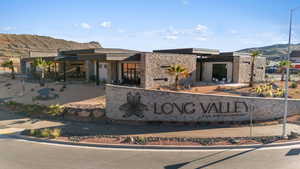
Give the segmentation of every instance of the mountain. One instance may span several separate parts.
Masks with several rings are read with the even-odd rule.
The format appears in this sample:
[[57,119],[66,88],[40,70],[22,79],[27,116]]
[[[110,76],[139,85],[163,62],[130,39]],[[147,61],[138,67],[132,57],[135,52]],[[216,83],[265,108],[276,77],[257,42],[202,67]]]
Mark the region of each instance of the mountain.
[[31,35],[23,34],[0,34],[0,57],[28,57],[30,52],[29,51],[33,52],[37,51],[38,52],[52,53],[56,53],[59,48],[60,50],[67,49],[74,49],[95,48],[102,48],[102,47],[99,43],[94,41],[87,43],[80,43],[72,41],[62,40],[64,39],[58,39],[46,36]]
[[[277,44],[273,45],[261,47],[259,47],[243,49],[236,52],[242,52],[251,53],[251,51],[258,50],[262,52],[263,56],[270,57],[274,57],[285,56],[287,55],[287,51],[288,45],[286,44]],[[300,50],[300,44],[293,44],[292,46],[292,50]]]

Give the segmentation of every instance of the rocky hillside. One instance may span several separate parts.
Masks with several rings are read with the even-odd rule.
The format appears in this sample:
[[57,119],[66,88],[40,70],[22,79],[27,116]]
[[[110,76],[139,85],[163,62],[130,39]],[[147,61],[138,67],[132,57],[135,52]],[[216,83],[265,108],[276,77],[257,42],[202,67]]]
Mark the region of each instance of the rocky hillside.
[[[264,56],[269,57],[283,56],[287,55],[287,44],[277,44],[273,45],[267,46],[262,47],[250,48],[240,50],[237,52],[245,52],[249,53],[254,50],[258,50],[261,51]],[[300,44],[295,44],[292,46],[292,50],[300,50]]]
[[4,34],[0,34],[0,57],[28,57],[29,55],[29,49],[33,52],[43,52],[56,53],[58,48],[59,49],[73,49],[94,48],[101,48],[101,46],[98,42],[80,43],[72,41],[68,41],[61,39],[56,39],[51,37],[45,36],[32,35],[28,35]]

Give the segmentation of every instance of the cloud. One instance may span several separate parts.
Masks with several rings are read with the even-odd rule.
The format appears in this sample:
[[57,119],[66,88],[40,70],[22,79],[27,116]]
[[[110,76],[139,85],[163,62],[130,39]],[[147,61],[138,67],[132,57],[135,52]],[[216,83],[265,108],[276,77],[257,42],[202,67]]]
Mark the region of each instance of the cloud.
[[120,33],[125,33],[125,30],[123,29],[118,29],[117,32]]
[[8,27],[3,27],[2,30],[5,31],[9,31],[17,29],[15,28],[17,27],[13,27],[7,26]]
[[207,37],[202,36],[204,37],[199,36],[201,37],[196,37],[195,40],[200,41],[206,41],[207,39]]
[[238,32],[239,31],[233,29],[229,31],[231,34],[237,34]]
[[181,3],[184,5],[188,5],[190,3],[189,0],[181,0]]
[[195,28],[196,31],[202,33],[207,32],[208,28],[208,27],[204,25],[198,24]]
[[176,35],[183,33],[183,32],[177,30],[172,26],[171,26],[165,31],[167,34]]
[[170,40],[177,40],[178,38],[178,36],[172,35],[167,35],[166,34],[165,39]]
[[170,27],[164,29],[147,31],[143,32],[144,35],[150,37],[156,37],[158,36],[162,38],[163,39],[172,40],[183,39],[187,39],[199,41],[205,41],[209,39],[213,33],[209,31],[207,27],[203,25],[197,25],[196,29],[192,27],[188,28],[176,28],[172,26],[168,26]]
[[250,34],[242,35],[236,37],[240,42],[240,43],[253,46],[256,45],[256,46],[260,45],[264,45],[277,44],[287,43],[287,35],[283,33],[277,32],[258,32]]
[[180,35],[184,34],[184,31],[181,31],[176,29],[172,26],[170,26],[170,27],[164,30],[160,31],[158,31],[163,38],[164,36],[164,39],[171,40],[176,40],[178,39]]
[[87,23],[84,23],[84,22],[80,24],[80,27],[84,29],[91,29],[91,25]]
[[111,28],[112,24],[110,21],[105,21],[101,23],[100,26],[104,28]]

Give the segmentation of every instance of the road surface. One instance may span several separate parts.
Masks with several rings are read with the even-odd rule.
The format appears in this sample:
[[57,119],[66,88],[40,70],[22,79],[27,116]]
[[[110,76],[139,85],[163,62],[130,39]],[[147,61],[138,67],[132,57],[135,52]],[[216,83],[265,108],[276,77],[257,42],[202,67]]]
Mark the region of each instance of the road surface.
[[224,169],[296,169],[300,169],[300,146],[287,148],[273,149],[255,149],[236,151],[231,150],[215,151],[184,152],[180,151],[156,151],[108,150],[93,148],[84,148],[54,145],[18,140],[1,135],[0,140],[0,168],[3,169],[190,169],[201,168]]

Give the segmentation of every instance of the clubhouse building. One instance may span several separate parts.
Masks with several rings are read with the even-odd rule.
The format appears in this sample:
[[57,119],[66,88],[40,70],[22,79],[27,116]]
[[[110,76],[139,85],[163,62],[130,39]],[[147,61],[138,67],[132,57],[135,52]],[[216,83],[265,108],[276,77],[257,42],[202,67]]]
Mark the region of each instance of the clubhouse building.
[[[171,65],[180,65],[188,69],[189,73],[189,77],[182,79],[180,83],[189,83],[191,84],[199,82],[216,83],[244,83],[249,81],[251,66],[251,55],[244,53],[228,52],[222,53],[218,50],[195,48],[172,49],[162,50],[155,50],[152,52],[143,52],[132,50],[108,48],[98,48],[94,49],[66,50],[58,51],[56,55],[48,56],[41,54],[21,59],[21,71],[29,75],[36,70],[33,63],[36,57],[42,57],[55,63],[47,70],[57,79],[65,81],[71,80],[94,81],[98,84],[102,82],[114,84],[137,86],[144,88],[154,88],[160,86],[166,86],[174,83],[175,78],[166,71]],[[255,59],[254,76],[254,80],[258,82],[265,80],[265,69],[266,61],[264,57],[258,57]]]

